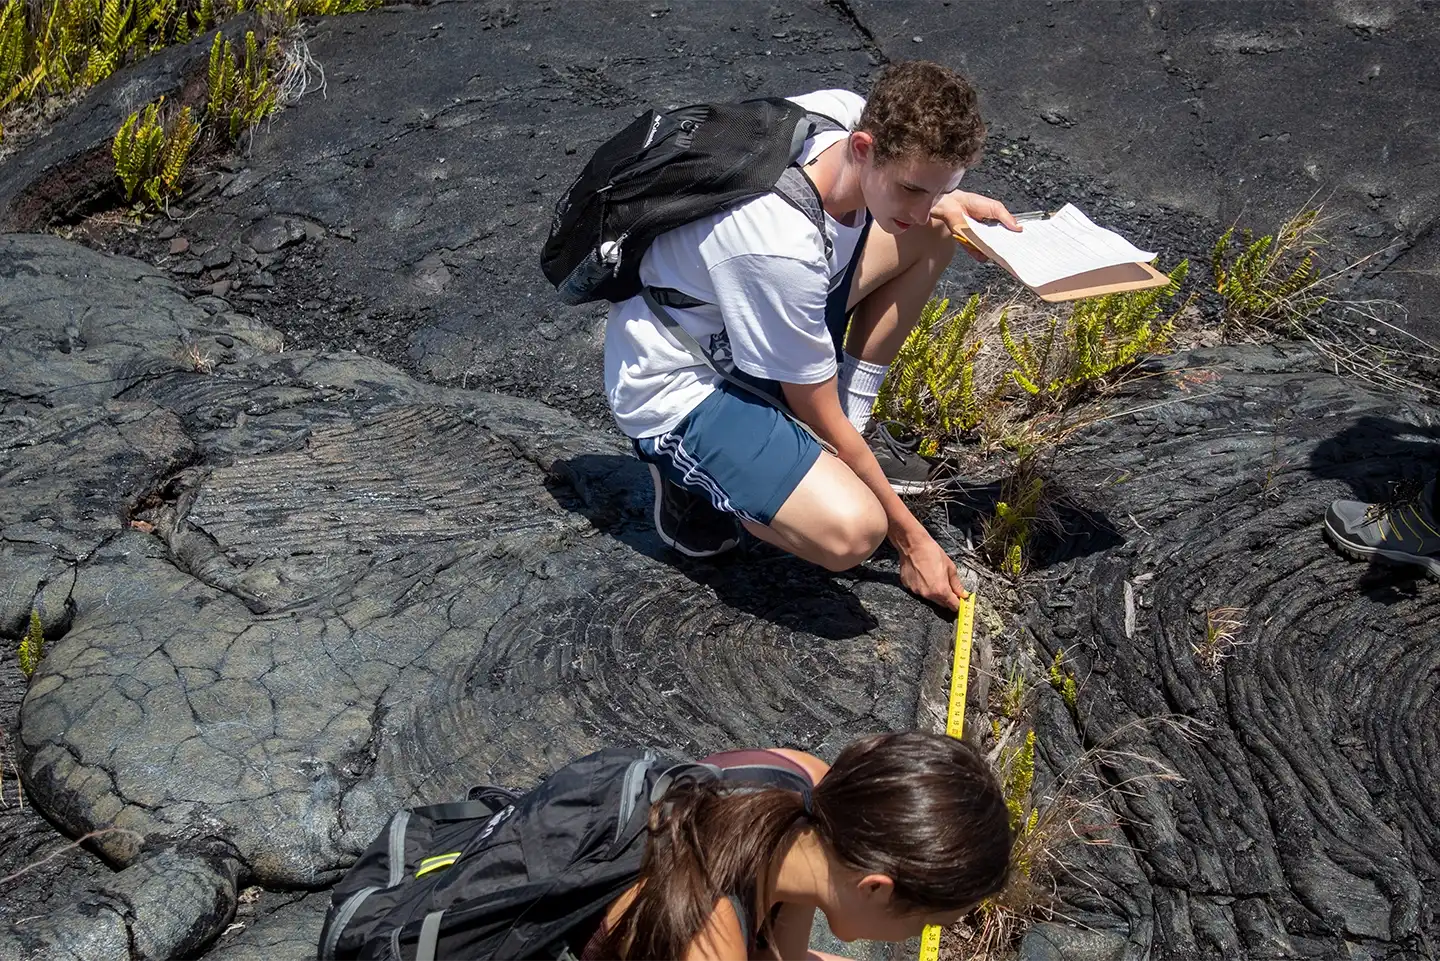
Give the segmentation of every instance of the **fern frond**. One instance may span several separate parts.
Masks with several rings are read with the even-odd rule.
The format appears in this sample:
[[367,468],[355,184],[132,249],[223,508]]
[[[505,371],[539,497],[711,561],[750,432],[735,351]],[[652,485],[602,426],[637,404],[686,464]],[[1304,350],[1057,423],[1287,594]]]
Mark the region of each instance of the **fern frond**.
[[43,624],[37,609],[32,608],[26,633],[21,640],[18,651],[19,665],[22,672],[27,678],[32,676],[43,658],[44,650],[44,639]]
[[6,103],[13,97],[12,91],[23,75],[27,45],[24,0],[8,0],[0,10],[0,95],[6,95]]

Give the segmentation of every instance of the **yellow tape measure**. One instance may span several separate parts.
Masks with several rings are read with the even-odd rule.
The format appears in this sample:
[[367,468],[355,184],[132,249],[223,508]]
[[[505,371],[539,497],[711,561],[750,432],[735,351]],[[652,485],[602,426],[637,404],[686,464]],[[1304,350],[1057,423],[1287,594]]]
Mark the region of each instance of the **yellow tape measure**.
[[[977,594],[972,590],[968,596],[960,601],[957,617],[950,689],[946,722],[946,734],[957,739],[962,738],[973,634],[974,613]],[[921,938],[919,961],[938,961],[942,929],[938,926],[930,925],[925,928]]]

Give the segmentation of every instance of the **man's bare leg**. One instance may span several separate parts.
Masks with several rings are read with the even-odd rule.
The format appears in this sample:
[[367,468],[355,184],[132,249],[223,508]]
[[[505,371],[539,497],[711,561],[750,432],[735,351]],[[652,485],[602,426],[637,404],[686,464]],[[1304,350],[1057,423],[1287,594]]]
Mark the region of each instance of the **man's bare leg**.
[[846,353],[870,364],[887,365],[892,362],[931,296],[941,275],[953,258],[957,245],[946,226],[937,219],[926,224],[913,226],[897,237],[873,228],[869,232],[848,302],[853,313],[845,346]]
[[[849,306],[854,310],[846,345],[847,354],[871,363],[888,365],[897,353],[954,254],[956,245],[944,225],[933,222],[923,227],[917,225],[898,237],[871,229],[853,285]],[[747,522],[743,525],[756,537],[811,562],[835,571],[848,569],[866,560],[887,536],[887,518],[873,492],[839,459],[824,451],[767,527]]]
[[888,524],[884,510],[870,489],[840,460],[823,450],[819,458],[783,504],[768,527],[748,522],[743,525],[756,537],[806,560],[834,571],[846,570],[859,564],[871,555],[886,537]]

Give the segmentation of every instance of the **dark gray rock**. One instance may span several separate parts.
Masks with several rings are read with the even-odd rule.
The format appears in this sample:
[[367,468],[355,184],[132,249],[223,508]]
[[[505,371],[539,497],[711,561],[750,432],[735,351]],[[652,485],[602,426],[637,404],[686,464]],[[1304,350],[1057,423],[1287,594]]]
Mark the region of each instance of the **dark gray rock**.
[[[1310,947],[1351,942],[1388,959],[1420,957],[1412,946],[1435,936],[1433,863],[1440,845],[1436,811],[1437,676],[1432,670],[1440,594],[1401,570],[1350,563],[1325,543],[1319,527],[1328,501],[1336,497],[1382,498],[1391,482],[1433,474],[1440,465],[1437,410],[1314,372],[1316,359],[1294,347],[1195,351],[1174,359],[1158,385],[1116,403],[1145,411],[1105,420],[1070,439],[1057,455],[1052,476],[1093,515],[1110,519],[1123,544],[1073,560],[1054,559],[1030,588],[1027,621],[1045,663],[1061,647],[1080,681],[1079,711],[1043,711],[1039,734],[1051,779],[1088,744],[1114,749],[1094,788],[1115,807],[1116,844],[1070,848],[1061,914],[1129,933],[1130,957],[1205,958],[1309,956]],[[1196,652],[1206,644],[1206,611],[1238,606],[1246,625],[1214,670]],[[1186,780],[1183,789],[1143,780],[1144,758],[1162,761]],[[1123,782],[1137,785],[1121,793],[1104,789]]]
[[1126,938],[1109,932],[1084,929],[1052,923],[1040,923],[1026,932],[1019,949],[1017,961],[1123,961],[1127,946]]
[[304,223],[291,218],[275,217],[268,217],[253,225],[243,233],[242,240],[259,254],[271,254],[283,248],[299,242],[307,237]]
[[[645,741],[696,752],[738,743],[798,744],[828,755],[865,730],[912,726],[920,709],[917,678],[944,673],[947,626],[884,578],[836,578],[765,550],[745,563],[675,564],[648,526],[649,478],[619,441],[533,402],[419,384],[382,363],[351,354],[278,351],[278,337],[233,315],[190,308],[156,272],[43,237],[0,237],[7,329],[5,380],[28,371],[26,395],[3,394],[5,421],[23,429],[0,453],[0,583],[7,586],[4,634],[14,637],[38,590],[63,591],[45,609],[70,610],[28,687],[17,744],[29,799],[72,835],[114,825],[135,833],[98,837],[94,847],[122,867],[198,838],[218,838],[233,850],[246,884],[320,886],[337,876],[400,804],[458,796],[487,773],[521,784],[602,743]],[[107,326],[112,352],[144,375],[97,370],[99,347],[63,356],[47,342],[50,312],[108,284],[125,288],[136,305],[133,327]],[[43,926],[30,934],[59,949],[77,937],[112,942],[117,935]],[[48,385],[86,380],[87,405],[59,405]],[[210,926],[212,916],[170,899],[177,925]]]
[[0,956],[95,961],[122,961],[184,957],[204,948],[219,935],[235,912],[239,861],[224,843],[202,841],[159,852],[74,893],[72,902],[47,915],[0,932]]
[[[1409,117],[1440,115],[1440,61],[1421,52],[1440,44],[1440,21],[1429,6],[1340,2],[1323,4],[1170,2],[1137,9],[1103,2],[1018,4],[997,0],[944,4],[913,0],[845,0],[859,25],[890,58],[924,56],[960,69],[975,82],[994,135],[980,166],[965,178],[970,189],[992,191],[1019,210],[1072,201],[1108,217],[1107,207],[1076,196],[1083,177],[1110,183],[1109,196],[1133,198],[1138,209],[1113,216],[1145,250],[1160,250],[1167,265],[1185,255],[1202,264],[1218,232],[1236,221],[1270,233],[1306,203],[1324,202],[1326,213],[1342,222],[1378,210],[1384,225],[1373,237],[1348,238],[1335,229],[1326,236],[1340,248],[1329,255],[1337,267],[1375,253],[1357,296],[1390,296],[1412,307],[1395,318],[1432,343],[1440,341],[1440,314],[1422,307],[1440,298],[1440,189],[1428,161],[1440,152],[1440,128],[1409,123]],[[1205,235],[1187,243],[1135,215],[1163,221],[1180,212],[1208,221]],[[1007,164],[996,148],[1020,140],[1055,159]],[[921,54],[908,39],[918,31],[927,40]]]
[[204,255],[201,262],[205,270],[216,270],[230,264],[233,258],[233,252],[227,247],[220,247]]

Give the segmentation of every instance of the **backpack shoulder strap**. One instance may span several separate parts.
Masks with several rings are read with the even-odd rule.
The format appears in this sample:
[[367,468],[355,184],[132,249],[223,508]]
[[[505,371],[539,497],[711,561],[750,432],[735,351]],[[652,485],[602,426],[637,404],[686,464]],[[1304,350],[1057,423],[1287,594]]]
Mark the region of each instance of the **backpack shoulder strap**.
[[721,780],[743,784],[759,785],[801,792],[810,790],[814,787],[809,777],[788,767],[777,764],[757,763],[719,769]]
[[826,228],[825,215],[822,201],[814,184],[801,168],[793,164],[786,167],[778,179],[773,191],[805,216],[817,230],[823,240],[827,262],[833,254],[833,244]]
[[731,894],[726,897],[731,903],[737,916],[747,951],[754,951],[754,935],[749,912],[738,895]]

